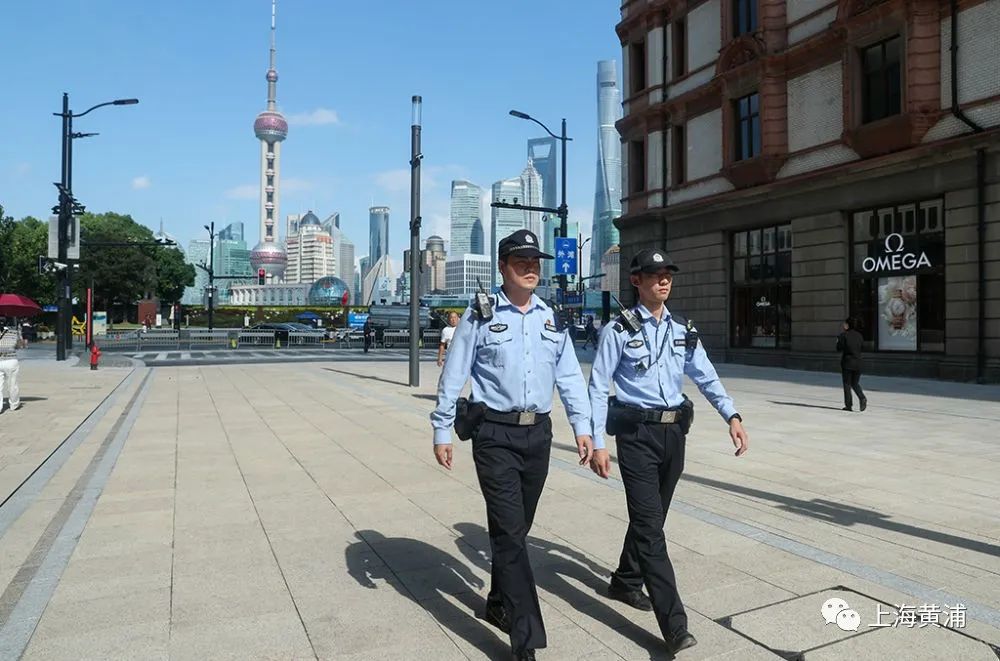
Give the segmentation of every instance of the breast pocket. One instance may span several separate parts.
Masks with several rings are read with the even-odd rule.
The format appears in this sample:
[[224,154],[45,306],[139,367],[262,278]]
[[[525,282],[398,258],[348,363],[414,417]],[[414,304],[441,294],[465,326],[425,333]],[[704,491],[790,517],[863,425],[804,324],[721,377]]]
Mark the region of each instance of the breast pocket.
[[541,353],[543,359],[554,364],[558,357],[563,340],[563,334],[555,331],[541,330]]
[[505,354],[509,351],[512,338],[511,332],[507,331],[496,333],[488,330],[482,344],[478,349],[477,356],[484,363],[496,368],[501,368],[505,367]]
[[620,363],[621,368],[629,375],[642,376],[650,367],[650,354],[645,344],[635,347],[625,346]]

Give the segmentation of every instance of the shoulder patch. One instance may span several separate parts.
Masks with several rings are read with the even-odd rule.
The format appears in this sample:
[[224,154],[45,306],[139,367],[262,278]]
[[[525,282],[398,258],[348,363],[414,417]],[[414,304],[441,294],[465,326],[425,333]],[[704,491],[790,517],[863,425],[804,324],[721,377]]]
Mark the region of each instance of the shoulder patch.
[[644,342],[640,339],[636,339],[628,342],[626,346],[630,348],[637,348],[643,346]]
[[503,332],[508,329],[508,324],[497,323],[489,326],[489,330],[495,333],[499,333]]
[[613,329],[617,332],[622,332],[624,331],[624,327],[621,323],[616,321],[613,325]]

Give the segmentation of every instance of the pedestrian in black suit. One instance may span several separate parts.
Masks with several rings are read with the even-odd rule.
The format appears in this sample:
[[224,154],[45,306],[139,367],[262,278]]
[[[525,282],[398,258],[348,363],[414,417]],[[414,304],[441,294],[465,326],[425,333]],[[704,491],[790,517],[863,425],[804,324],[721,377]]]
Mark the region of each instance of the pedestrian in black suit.
[[845,406],[842,410],[851,411],[853,405],[851,393],[852,389],[858,395],[861,411],[866,410],[867,400],[860,385],[861,367],[861,357],[863,337],[856,327],[856,322],[849,317],[843,324],[843,332],[838,336],[837,345],[837,351],[841,352],[841,364]]

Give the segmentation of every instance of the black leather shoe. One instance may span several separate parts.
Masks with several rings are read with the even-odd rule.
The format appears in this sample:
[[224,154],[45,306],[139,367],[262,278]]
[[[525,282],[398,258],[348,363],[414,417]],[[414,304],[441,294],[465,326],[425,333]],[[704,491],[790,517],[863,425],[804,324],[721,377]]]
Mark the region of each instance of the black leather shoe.
[[484,617],[485,621],[494,626],[505,633],[510,633],[510,622],[505,609],[503,605],[493,605],[488,603],[486,607]]
[[512,658],[516,661],[536,661],[536,658],[534,650],[525,650],[519,654],[515,654]]
[[844,411],[852,411],[852,408],[846,406],[841,409]]
[[697,642],[696,638],[686,630],[680,630],[669,637],[666,642],[668,650],[671,654],[675,655],[682,650],[695,646]]
[[627,590],[617,587],[612,584],[608,589],[608,596],[613,599],[620,601],[638,610],[645,611],[652,611],[653,607],[649,598],[641,590]]
[[860,403],[860,411],[865,411],[867,406],[867,401],[866,399],[862,399]]

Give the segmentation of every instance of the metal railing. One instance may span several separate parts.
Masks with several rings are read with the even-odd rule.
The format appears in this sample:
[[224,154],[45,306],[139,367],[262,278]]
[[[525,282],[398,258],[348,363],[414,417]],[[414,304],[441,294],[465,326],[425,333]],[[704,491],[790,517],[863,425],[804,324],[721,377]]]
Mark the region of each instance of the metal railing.
[[[284,331],[229,328],[211,330],[203,329],[162,329],[110,331],[105,335],[95,336],[94,340],[102,351],[124,351],[141,352],[146,351],[218,349],[236,350],[247,348],[307,349],[311,348],[360,349],[365,345],[363,331],[354,329],[339,333],[333,338],[328,339],[324,331]],[[409,348],[409,331],[405,329],[388,329],[378,335],[379,341],[376,345],[387,348]],[[437,350],[441,334],[439,330],[425,330],[421,337],[421,348]]]

